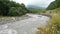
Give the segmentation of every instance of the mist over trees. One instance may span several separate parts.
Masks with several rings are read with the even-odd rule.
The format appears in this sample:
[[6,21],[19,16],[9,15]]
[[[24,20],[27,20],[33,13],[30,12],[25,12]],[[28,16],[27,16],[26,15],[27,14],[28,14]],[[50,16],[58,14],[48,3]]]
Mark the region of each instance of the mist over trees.
[[27,9],[23,3],[20,4],[13,1],[7,0],[0,0],[0,15],[7,16],[15,16],[19,15],[19,16],[27,13]]

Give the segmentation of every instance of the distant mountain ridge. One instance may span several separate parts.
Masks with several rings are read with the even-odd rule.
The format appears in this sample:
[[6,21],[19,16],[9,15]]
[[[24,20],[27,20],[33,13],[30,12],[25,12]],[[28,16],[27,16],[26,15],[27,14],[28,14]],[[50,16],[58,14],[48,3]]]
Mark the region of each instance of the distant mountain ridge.
[[31,8],[39,10],[45,10],[45,8],[43,7],[41,7],[33,5],[28,5],[27,8]]

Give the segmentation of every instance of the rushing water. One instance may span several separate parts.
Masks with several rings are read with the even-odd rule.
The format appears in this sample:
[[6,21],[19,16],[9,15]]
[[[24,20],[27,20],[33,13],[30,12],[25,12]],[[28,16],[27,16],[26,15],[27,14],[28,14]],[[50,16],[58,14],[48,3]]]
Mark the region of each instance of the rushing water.
[[27,15],[32,17],[27,19],[26,19],[12,23],[7,24],[0,26],[0,34],[37,34],[35,33],[39,30],[36,28],[40,27],[43,27],[47,25],[47,20],[48,22],[50,18],[46,16],[33,14],[27,14]]

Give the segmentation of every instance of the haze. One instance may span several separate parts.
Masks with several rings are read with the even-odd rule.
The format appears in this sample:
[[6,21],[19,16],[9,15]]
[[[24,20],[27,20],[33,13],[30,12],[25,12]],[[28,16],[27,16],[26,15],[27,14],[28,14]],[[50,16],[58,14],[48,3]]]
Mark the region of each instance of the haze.
[[19,3],[23,3],[27,6],[28,5],[35,5],[41,7],[46,7],[53,1],[55,0],[12,0]]

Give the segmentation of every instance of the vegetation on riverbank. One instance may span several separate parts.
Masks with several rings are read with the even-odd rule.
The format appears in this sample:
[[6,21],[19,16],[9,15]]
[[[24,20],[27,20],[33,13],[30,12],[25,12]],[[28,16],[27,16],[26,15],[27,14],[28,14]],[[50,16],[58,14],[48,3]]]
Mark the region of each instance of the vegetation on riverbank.
[[52,17],[53,18],[49,21],[48,26],[47,26],[44,28],[38,28],[39,32],[38,30],[37,34],[60,34],[60,8],[56,8],[58,9],[50,10],[49,9],[49,13]]
[[27,13],[34,13],[39,14],[45,12],[37,9],[30,8],[32,9],[27,9],[23,3],[20,4],[13,1],[7,0],[0,0],[0,6],[1,4],[0,9],[0,16],[21,16],[26,14]]
[[11,23],[22,20],[26,19],[31,18],[31,17],[27,15],[22,15],[24,16],[0,16],[0,25],[5,25],[3,24]]
[[45,12],[53,17],[52,18],[48,23],[48,27],[47,25],[45,28],[38,28],[39,32],[38,30],[37,34],[60,34],[60,0],[56,0],[52,2],[47,8],[48,11]]
[[13,1],[7,0],[0,0],[0,15],[3,16],[20,16],[26,14],[28,10],[27,9],[23,3],[20,4]]
[[32,8],[27,9],[29,10],[28,13],[39,14],[45,13],[45,11],[40,10]]
[[[60,0],[57,0],[53,2],[49,5],[47,9],[49,11],[44,11],[33,9],[27,9],[23,3],[20,4],[13,1],[7,0],[0,0],[0,6],[1,4],[0,9],[0,16],[14,16],[16,17],[17,16],[26,15],[24,14],[29,13],[42,14],[51,15],[52,17],[51,21],[49,21],[48,26],[47,26],[44,28],[37,28],[40,30],[36,33],[39,34],[60,34],[60,7],[59,9],[60,5]],[[2,18],[5,22],[4,23],[9,20],[10,21],[9,19],[11,19],[10,17],[7,18],[7,17],[6,18],[6,20],[4,20],[5,17],[4,18],[0,17],[0,20]],[[11,18],[14,19],[16,18]],[[56,10],[56,8],[57,8],[57,9]],[[52,10],[53,9],[55,10]]]

